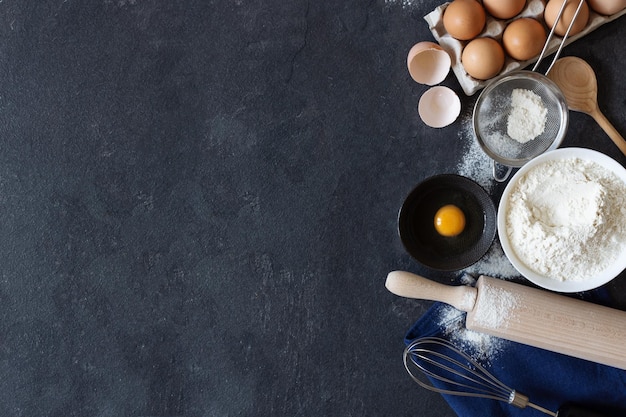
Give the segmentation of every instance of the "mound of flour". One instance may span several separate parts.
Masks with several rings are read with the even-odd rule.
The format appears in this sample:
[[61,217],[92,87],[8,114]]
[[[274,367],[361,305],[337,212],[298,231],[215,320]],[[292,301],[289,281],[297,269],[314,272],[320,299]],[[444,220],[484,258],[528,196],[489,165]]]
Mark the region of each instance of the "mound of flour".
[[580,281],[598,274],[614,262],[626,248],[626,185],[614,174],[597,163],[572,158],[563,160],[548,161],[529,170],[514,186],[508,200],[509,210],[507,214],[507,234],[516,255],[525,265],[539,274],[563,281]]
[[511,102],[512,108],[507,120],[507,132],[510,137],[521,143],[525,143],[530,141],[541,135],[544,131],[547,117],[547,111],[540,96],[532,91],[524,89],[513,89],[511,97]]

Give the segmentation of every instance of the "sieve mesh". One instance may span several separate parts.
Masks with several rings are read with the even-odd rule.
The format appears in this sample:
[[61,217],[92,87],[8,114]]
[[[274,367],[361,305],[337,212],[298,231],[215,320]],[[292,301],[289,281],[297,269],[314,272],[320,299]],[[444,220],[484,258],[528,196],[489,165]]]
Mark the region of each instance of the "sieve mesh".
[[[501,164],[513,167],[520,167],[530,160],[546,151],[557,148],[564,138],[568,123],[568,114],[567,105],[561,92],[553,82],[541,74],[528,71],[519,71],[496,80],[484,89],[477,101],[474,110],[473,121],[476,138],[482,149],[495,161]],[[536,138],[525,143],[521,143],[510,137],[507,133],[507,122],[511,109],[511,96],[514,89],[524,89],[532,91],[540,97],[547,111],[547,116],[544,132]]]

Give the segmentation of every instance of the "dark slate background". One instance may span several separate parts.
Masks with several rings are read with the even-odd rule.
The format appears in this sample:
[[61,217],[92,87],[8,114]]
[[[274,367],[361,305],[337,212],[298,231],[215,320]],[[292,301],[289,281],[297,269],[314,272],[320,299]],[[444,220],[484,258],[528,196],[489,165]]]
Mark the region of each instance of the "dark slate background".
[[[445,129],[429,129],[417,118],[416,103],[427,87],[412,82],[406,70],[406,52],[416,41],[433,39],[423,18],[439,2],[423,1],[129,0],[4,0],[0,7],[0,416],[453,416],[441,396],[421,389],[406,376],[401,363],[403,334],[431,303],[401,299],[388,293],[383,284],[388,271],[402,268],[448,283],[455,275],[426,270],[405,254],[395,232],[396,212],[408,191],[424,177],[453,170],[464,149],[458,134],[475,97],[465,97],[452,73],[443,83],[459,93],[464,107],[461,119]],[[615,21],[563,50],[587,59],[599,74],[601,108],[621,133],[626,131],[624,70],[626,25]],[[605,152],[623,164],[626,160],[589,117],[574,113],[565,146],[586,146]],[[622,276],[608,286],[619,303],[626,281]]]

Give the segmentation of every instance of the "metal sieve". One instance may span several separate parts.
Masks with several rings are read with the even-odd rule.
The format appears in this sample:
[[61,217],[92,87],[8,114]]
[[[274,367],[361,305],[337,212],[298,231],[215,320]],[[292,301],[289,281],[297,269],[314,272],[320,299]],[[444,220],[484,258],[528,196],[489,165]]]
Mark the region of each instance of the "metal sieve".
[[[563,140],[567,130],[569,118],[567,103],[563,94],[557,85],[546,76],[558,58],[584,0],[580,0],[579,4],[563,37],[550,66],[546,71],[545,75],[535,72],[548,48],[556,27],[568,2],[563,2],[552,29],[548,35],[542,51],[532,71],[521,70],[499,76],[483,89],[476,102],[473,114],[473,126],[476,139],[481,148],[493,161],[493,176],[496,181],[503,182],[509,177],[513,167],[520,167],[532,159],[549,150],[557,148]],[[539,96],[547,112],[545,127],[543,133],[528,142],[522,143],[510,137],[507,132],[508,118],[512,108],[511,97],[514,89],[523,89],[531,91]],[[504,173],[500,176],[497,164],[508,167]]]
[[[477,100],[474,108],[473,119],[473,125],[476,138],[481,148],[494,162],[494,178],[498,181],[503,181],[507,179],[513,167],[520,167],[535,157],[549,150],[557,148],[563,140],[568,126],[568,108],[564,96],[556,84],[542,74],[530,71],[517,71],[497,78],[485,88]],[[539,136],[527,142],[522,143],[510,137],[507,132],[508,119],[511,109],[511,97],[514,89],[523,89],[531,91],[539,96],[547,112],[544,130]],[[496,163],[509,167],[502,176],[498,174],[498,169]]]

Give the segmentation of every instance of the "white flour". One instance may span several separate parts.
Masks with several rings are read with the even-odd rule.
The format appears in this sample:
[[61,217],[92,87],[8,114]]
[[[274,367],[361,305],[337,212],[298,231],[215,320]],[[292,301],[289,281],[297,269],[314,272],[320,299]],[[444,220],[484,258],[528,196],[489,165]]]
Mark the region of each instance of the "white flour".
[[564,160],[546,162],[533,168],[522,177],[515,186],[508,200],[509,208],[507,215],[507,234],[514,252],[525,265],[539,274],[563,281],[580,281],[600,273],[615,261],[626,247],[626,185],[615,175],[597,163],[573,158]]
[[404,8],[412,8],[417,6],[420,5],[420,0],[385,0],[385,4],[390,5],[400,5]]
[[481,297],[486,298],[490,302],[479,302],[474,313],[474,322],[484,328],[495,329],[506,329],[509,323],[511,311],[515,308],[518,302],[517,297],[511,292],[489,286],[483,286],[481,289]]
[[510,137],[521,143],[526,143],[536,138],[544,132],[547,115],[547,111],[540,96],[530,90],[524,89],[513,89],[511,96],[511,104],[512,108],[507,120],[507,132]]
[[[466,313],[446,304],[442,304],[435,319],[436,323],[442,330],[443,335],[457,347],[485,366],[490,365],[492,360],[498,356],[509,342],[504,339],[466,328]],[[493,329],[506,329],[509,323],[511,312],[518,304],[518,298],[513,294],[504,290],[483,285],[481,297],[486,297],[489,302],[480,303],[474,313],[474,322],[484,328]],[[470,286],[474,286],[476,281],[471,275],[466,274],[461,277],[461,283]]]
[[468,329],[465,326],[465,322],[466,314],[449,305],[442,305],[437,318],[437,324],[442,328],[442,332],[445,337],[458,348],[466,353],[483,365],[485,366],[490,365],[492,360],[498,356],[508,342],[506,340]]
[[458,134],[459,140],[464,143],[464,153],[456,168],[458,174],[469,178],[475,181],[484,188],[488,193],[492,190],[495,184],[492,173],[492,161],[482,149],[474,137],[472,122],[472,109],[468,107],[461,117],[461,128]]
[[503,251],[499,241],[496,239],[487,253],[477,262],[464,270],[467,273],[475,275],[485,275],[491,277],[503,279],[507,280],[515,277],[519,277],[519,272],[515,269],[506,256]]

